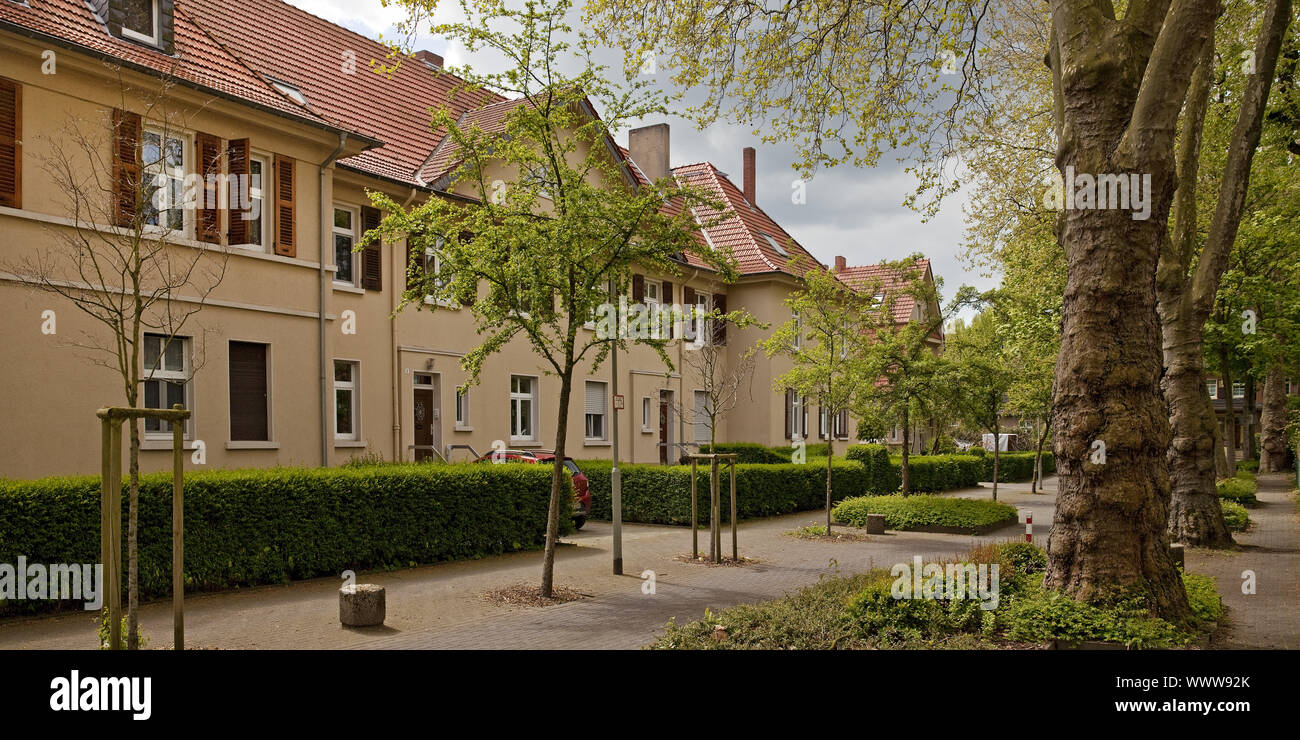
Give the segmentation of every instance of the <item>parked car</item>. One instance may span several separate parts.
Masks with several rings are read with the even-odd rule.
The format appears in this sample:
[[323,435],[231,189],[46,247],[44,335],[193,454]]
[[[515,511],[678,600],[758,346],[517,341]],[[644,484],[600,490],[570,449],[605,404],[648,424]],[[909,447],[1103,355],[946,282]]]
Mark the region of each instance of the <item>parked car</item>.
[[[563,466],[570,474],[574,489],[575,501],[573,518],[575,529],[582,529],[591,511],[591,497],[587,478],[572,458],[565,456]],[[480,463],[507,463],[552,464],[555,459],[554,451],[503,449],[479,457],[474,461]]]

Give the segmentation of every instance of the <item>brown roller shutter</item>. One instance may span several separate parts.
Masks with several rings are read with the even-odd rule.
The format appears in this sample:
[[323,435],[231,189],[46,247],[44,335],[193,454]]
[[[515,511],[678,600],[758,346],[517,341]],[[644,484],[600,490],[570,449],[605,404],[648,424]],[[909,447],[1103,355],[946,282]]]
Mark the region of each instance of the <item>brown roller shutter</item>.
[[[720,318],[712,321],[712,342],[717,345],[725,345],[727,340],[726,333],[727,324],[726,319]],[[715,294],[713,297],[714,308],[721,314],[727,313],[726,295]]]
[[638,274],[634,274],[632,280],[632,300],[637,303],[643,303],[645,295],[645,279],[643,275]]
[[[362,287],[367,290],[382,291],[382,242],[375,242],[363,250],[362,269]],[[379,209],[367,206],[362,206],[361,213],[362,235],[370,231],[378,229],[382,220],[382,214]]]
[[230,425],[230,440],[235,441],[269,441],[266,344],[233,341],[229,343]]
[[17,83],[0,77],[0,205],[15,208],[22,208],[22,171],[21,141],[22,105],[21,86]]
[[[249,221],[244,217],[251,204],[250,196],[251,188],[251,164],[248,138],[227,142],[227,169],[233,183],[238,190],[238,200],[235,193],[230,194],[231,211],[229,215],[228,244],[250,244]],[[264,200],[268,194],[267,181],[270,177],[270,173],[262,172],[262,184]]]
[[295,159],[282,155],[275,155],[276,188],[276,230],[275,253],[283,256],[296,257],[295,196],[296,188]]
[[204,182],[198,205],[197,239],[202,242],[219,244],[221,237],[221,220],[218,199],[217,176],[221,174],[222,142],[220,138],[200,131],[196,136],[196,152],[199,169],[198,174],[203,178]]
[[141,177],[140,151],[140,142],[142,135],[142,124],[140,115],[120,109],[114,109],[113,119],[114,207],[115,225],[122,227],[131,227],[135,218]]
[[675,321],[672,320],[670,311],[674,301],[674,286],[672,282],[663,280],[661,288],[661,302],[664,308],[668,313],[670,323],[668,329],[668,338],[675,338]]

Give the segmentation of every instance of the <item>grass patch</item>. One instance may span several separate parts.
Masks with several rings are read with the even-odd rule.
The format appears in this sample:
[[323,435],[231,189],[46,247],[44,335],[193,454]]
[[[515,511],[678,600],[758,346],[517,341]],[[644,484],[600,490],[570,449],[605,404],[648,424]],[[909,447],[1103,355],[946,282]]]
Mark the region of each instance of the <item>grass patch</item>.
[[664,634],[648,647],[652,649],[763,649],[1002,648],[1030,647],[1052,639],[1119,641],[1136,648],[1168,648],[1188,645],[1221,618],[1223,607],[1212,578],[1185,573],[1183,579],[1193,611],[1193,624],[1182,628],[1153,616],[1141,597],[1122,598],[1105,605],[1085,604],[1042,588],[1042,569],[1046,561],[1045,553],[1030,543],[1009,542],[998,545],[983,545],[948,563],[997,563],[998,603],[994,609],[982,609],[976,599],[898,599],[892,593],[895,577],[885,568],[849,576],[826,578],[787,597],[756,604],[744,604],[716,613],[706,610],[702,619],[679,625],[670,621]]
[[1230,531],[1240,532],[1248,529],[1251,522],[1246,508],[1232,499],[1225,498],[1220,500],[1221,508],[1225,523]]
[[869,514],[883,514],[888,528],[900,531],[929,527],[977,528],[1015,521],[1018,517],[1014,507],[991,501],[921,495],[915,496],[884,495],[849,498],[837,505],[832,512],[835,520],[855,526],[865,526]]
[[784,533],[785,535],[800,539],[836,542],[862,542],[871,541],[869,536],[857,533],[845,531],[841,529],[832,529],[829,534],[825,525],[819,524],[811,524]]

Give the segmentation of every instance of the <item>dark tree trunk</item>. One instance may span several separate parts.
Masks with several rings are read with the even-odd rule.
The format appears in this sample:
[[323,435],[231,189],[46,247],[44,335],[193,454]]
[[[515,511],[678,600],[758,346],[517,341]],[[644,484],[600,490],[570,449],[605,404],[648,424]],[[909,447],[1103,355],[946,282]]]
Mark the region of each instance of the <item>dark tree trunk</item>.
[[1243,424],[1245,459],[1250,460],[1256,459],[1257,453],[1255,442],[1256,384],[1253,376],[1247,375],[1245,386],[1246,398],[1245,396],[1244,420]]
[[832,520],[832,477],[833,455],[833,435],[829,435],[827,439],[828,451],[828,458],[826,484],[826,527],[828,536],[831,532]]
[[996,427],[993,434],[994,438],[994,445],[993,456],[994,460],[993,473],[993,477],[992,500],[997,502],[998,482],[1000,475],[999,469],[1000,465],[1000,431]]
[[1225,451],[1227,466],[1227,474],[1223,477],[1232,477],[1236,473],[1238,421],[1236,417],[1235,399],[1233,393],[1233,385],[1227,348],[1221,345],[1219,350],[1220,362],[1226,392],[1225,435]]
[[561,496],[565,490],[564,481],[564,462],[567,434],[567,424],[571,391],[573,369],[569,366],[561,379],[561,385],[555,447],[555,456],[552,473],[552,482],[547,523],[541,591],[544,598],[550,598],[553,593],[553,577]]
[[1287,446],[1286,431],[1288,420],[1284,370],[1281,364],[1276,362],[1270,365],[1265,383],[1261,427],[1261,444],[1260,471],[1271,473],[1282,472],[1286,470]]
[[1031,486],[1031,493],[1036,493],[1041,489],[1042,483],[1042,458],[1043,450],[1050,428],[1050,426],[1045,419],[1042,423],[1042,430],[1038,437],[1037,441],[1033,483]]
[[1216,414],[1216,420],[1214,426],[1215,466],[1217,480],[1233,477],[1229,470],[1226,454],[1224,435],[1224,424],[1218,420]]

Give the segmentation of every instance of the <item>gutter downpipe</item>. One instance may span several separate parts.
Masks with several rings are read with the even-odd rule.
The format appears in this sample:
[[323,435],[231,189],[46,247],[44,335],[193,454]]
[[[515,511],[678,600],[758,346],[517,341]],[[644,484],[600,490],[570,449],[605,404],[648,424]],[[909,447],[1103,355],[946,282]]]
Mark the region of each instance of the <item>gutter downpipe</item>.
[[[394,261],[398,267],[393,272],[392,287],[393,291],[392,312],[390,319],[390,336],[392,348],[392,386],[394,419],[393,424],[393,459],[398,462],[405,462],[404,451],[402,447],[402,420],[400,354],[398,343],[396,321],[398,306],[402,297],[398,286],[405,284],[400,281],[406,274],[406,267],[403,263],[403,257],[394,249]],[[402,206],[405,211],[418,195],[420,189],[412,187],[410,193]],[[406,252],[409,256],[409,242]]]
[[348,134],[340,131],[338,147],[319,165],[319,187],[318,202],[320,234],[319,238],[320,252],[318,263],[318,301],[319,305],[318,320],[319,362],[320,437],[321,467],[329,467],[330,433],[330,409],[331,405],[328,391],[329,372],[326,341],[327,323],[326,315],[327,285],[326,255],[330,253],[329,246],[332,220],[330,216],[331,205],[326,202],[327,187],[330,183],[328,171],[346,147]]

